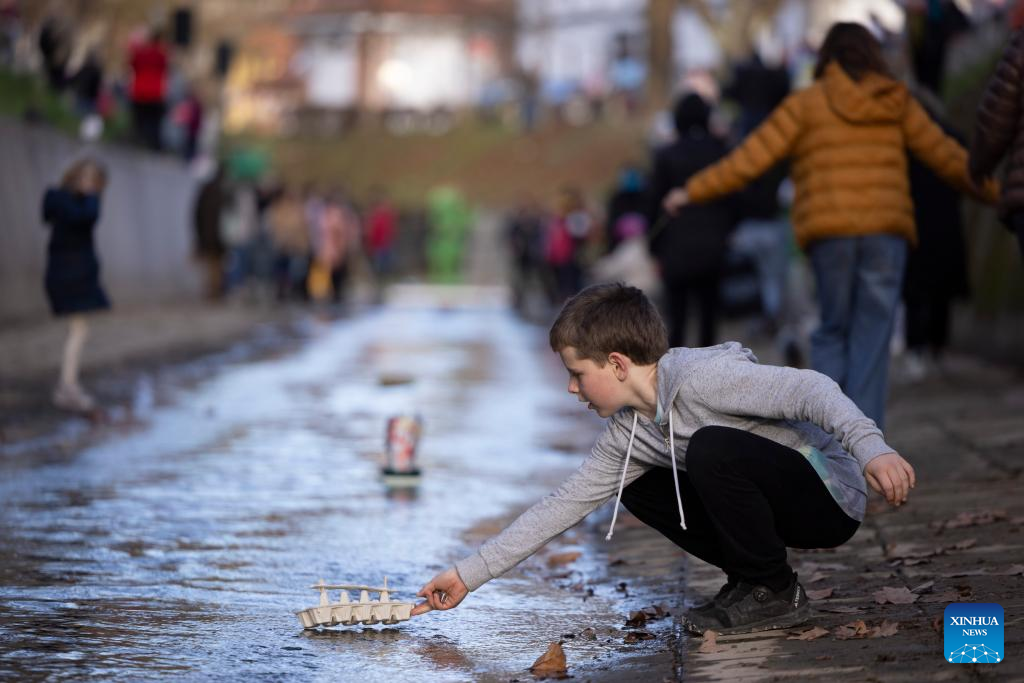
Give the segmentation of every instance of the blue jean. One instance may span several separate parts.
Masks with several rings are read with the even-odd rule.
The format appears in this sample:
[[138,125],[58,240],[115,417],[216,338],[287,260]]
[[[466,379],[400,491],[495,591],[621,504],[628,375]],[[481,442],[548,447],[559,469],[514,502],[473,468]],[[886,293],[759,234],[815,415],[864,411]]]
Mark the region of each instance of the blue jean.
[[873,235],[857,237],[827,239],[814,242],[808,250],[817,285],[820,324],[811,337],[811,362],[814,369],[831,377],[865,414],[883,429],[889,359],[889,345],[903,281],[908,245],[903,238],[891,235]]
[[752,258],[756,263],[761,291],[762,311],[766,319],[774,323],[779,323],[784,305],[785,285],[789,263],[789,222],[783,219],[767,220],[749,219],[742,222],[733,234],[730,245],[733,249]]

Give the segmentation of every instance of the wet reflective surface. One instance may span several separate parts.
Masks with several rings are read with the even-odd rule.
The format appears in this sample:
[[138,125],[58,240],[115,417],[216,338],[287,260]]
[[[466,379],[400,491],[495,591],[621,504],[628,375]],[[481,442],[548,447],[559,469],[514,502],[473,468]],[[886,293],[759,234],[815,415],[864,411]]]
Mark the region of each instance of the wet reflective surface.
[[[589,626],[620,625],[621,611],[601,592],[588,600],[522,571],[484,587],[452,612],[429,614],[398,625],[302,631],[293,611],[316,604],[317,593],[306,587],[319,580],[379,584],[385,573],[398,598],[409,600],[426,579],[472,549],[486,533],[466,536],[542,496],[579,462],[563,451],[588,446],[600,424],[587,416],[566,426],[565,411],[574,407],[562,384],[564,373],[546,346],[545,330],[525,326],[501,310],[384,309],[357,318],[316,326],[308,345],[284,358],[209,367],[207,379],[171,390],[170,399],[151,409],[145,424],[62,458],[6,458],[0,492],[0,677],[44,676],[57,680],[89,677],[135,680],[173,675],[195,679],[233,675],[287,678],[473,680],[506,680],[521,676],[551,640]],[[387,416],[418,411],[426,426],[418,458],[425,478],[415,491],[389,492],[378,479]],[[624,656],[603,636],[589,643],[576,639],[566,646],[576,675]]]

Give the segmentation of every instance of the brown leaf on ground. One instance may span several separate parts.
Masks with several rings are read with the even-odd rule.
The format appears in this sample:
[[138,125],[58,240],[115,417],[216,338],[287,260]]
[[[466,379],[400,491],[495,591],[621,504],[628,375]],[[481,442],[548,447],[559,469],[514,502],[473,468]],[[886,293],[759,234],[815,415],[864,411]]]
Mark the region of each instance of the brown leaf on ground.
[[870,638],[880,638],[889,637],[895,635],[898,631],[899,624],[896,622],[884,620],[881,624],[871,630],[868,636]]
[[972,576],[1015,576],[1024,574],[1024,564],[1016,564],[1002,570],[989,571],[982,569],[969,569],[950,572],[942,572],[940,576],[952,578]]
[[808,598],[812,600],[823,600],[829,598],[833,595],[835,589],[833,586],[818,590],[809,590],[805,591]]
[[981,511],[965,511],[960,513],[951,519],[931,524],[940,534],[943,529],[951,529],[992,524],[999,521],[1006,520],[1008,516],[1005,510],[985,510]]
[[842,625],[836,628],[833,633],[837,639],[842,640],[861,638],[865,637],[870,631],[863,620],[857,620],[857,621]]
[[704,654],[714,654],[720,652],[720,648],[717,643],[718,632],[712,630],[707,630],[703,635],[703,640],[698,652]]
[[582,639],[591,641],[596,640],[596,632],[594,628],[588,627],[583,630],[580,634],[580,636]]
[[944,551],[941,547],[937,548],[933,547],[927,548],[923,548],[919,544],[911,543],[900,543],[890,545],[886,547],[886,552],[889,557],[902,560],[931,558],[937,555],[941,555]]
[[798,640],[807,641],[814,640],[829,634],[829,630],[818,626],[816,626],[808,630],[802,632],[797,635],[789,636],[786,640]]
[[926,592],[930,592],[934,586],[935,582],[934,580],[930,580],[910,589],[911,592],[914,593],[921,594]]
[[946,590],[946,591],[925,596],[921,600],[922,603],[947,603],[958,602],[960,598],[959,592],[952,590]]
[[841,614],[852,614],[862,612],[864,608],[853,606],[834,605],[836,606],[830,606],[818,607],[817,609],[822,612],[836,613]]
[[1024,564],[1014,564],[1016,565],[1011,565],[1008,569],[994,572],[992,572],[992,575],[1001,576],[1013,576],[1020,575],[1024,574]]
[[638,610],[631,613],[625,624],[629,628],[643,628],[646,624],[648,617],[643,611]]
[[973,538],[969,538],[958,542],[948,547],[948,549],[957,550],[963,550],[968,549],[974,547],[977,543],[977,539]]
[[931,563],[931,558],[908,558],[906,559],[900,559],[895,561],[903,566],[908,567]]
[[827,575],[821,572],[815,571],[810,577],[807,581],[807,583],[813,583],[824,580],[829,577]]
[[891,603],[892,604],[910,604],[916,601],[920,597],[905,587],[884,587],[873,594],[876,603],[881,604]]
[[671,612],[667,608],[666,604],[661,604],[655,605],[643,609],[643,612],[648,620],[655,620],[671,616]]
[[819,661],[827,661],[833,659],[832,655],[820,655],[815,658],[815,659]]
[[627,644],[632,644],[641,641],[655,639],[654,635],[645,631],[634,631],[628,633],[623,640]]
[[536,675],[541,676],[547,676],[564,677],[567,673],[567,665],[565,655],[560,642],[554,642],[549,645],[546,652],[535,661],[529,670]]
[[547,560],[548,567],[555,567],[571,563],[580,557],[582,553],[577,551],[571,551],[551,555]]

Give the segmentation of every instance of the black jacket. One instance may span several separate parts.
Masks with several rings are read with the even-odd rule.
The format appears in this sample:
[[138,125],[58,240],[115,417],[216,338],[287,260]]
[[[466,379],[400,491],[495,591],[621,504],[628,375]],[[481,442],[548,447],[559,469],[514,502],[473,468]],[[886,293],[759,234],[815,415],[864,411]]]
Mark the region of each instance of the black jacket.
[[43,219],[52,229],[49,245],[45,279],[45,285],[52,311],[58,315],[83,312],[109,308],[110,303],[99,281],[99,263],[94,249],[93,234],[100,210],[100,201],[98,195],[82,195],[62,189],[48,189],[44,196],[43,207]]
[[733,199],[726,198],[715,202],[685,207],[673,217],[666,216],[660,204],[671,189],[683,187],[691,176],[725,156],[727,150],[723,141],[710,135],[705,129],[694,128],[681,136],[676,142],[657,151],[654,156],[648,207],[649,232],[651,241],[651,252],[661,265],[663,279],[668,282],[693,277],[700,277],[719,272],[723,265],[730,235],[737,218]]

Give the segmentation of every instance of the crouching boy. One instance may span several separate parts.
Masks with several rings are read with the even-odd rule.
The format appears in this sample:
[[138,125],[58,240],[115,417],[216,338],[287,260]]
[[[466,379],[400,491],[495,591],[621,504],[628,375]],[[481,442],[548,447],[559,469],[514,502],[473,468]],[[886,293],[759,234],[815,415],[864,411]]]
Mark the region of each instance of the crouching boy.
[[[412,614],[455,608],[470,591],[500,576],[614,496],[638,518],[690,554],[724,570],[726,582],[710,601],[689,611],[683,620],[688,630],[699,635],[709,629],[728,634],[791,627],[808,619],[807,596],[787,560],[787,548],[832,548],[851,539],[865,515],[866,482],[895,506],[904,503],[915,481],[913,468],[886,444],[880,431],[828,377],[813,371],[759,365],[752,352],[733,342],[705,348],[668,348],[665,325],[649,300],[636,288],[615,284],[587,288],[567,302],[550,330],[550,344],[569,372],[568,392],[609,421],[587,459],[559,488],[531,507],[502,532],[426,584],[418,594],[426,599]],[[611,539],[618,510],[617,503],[607,538]]]

